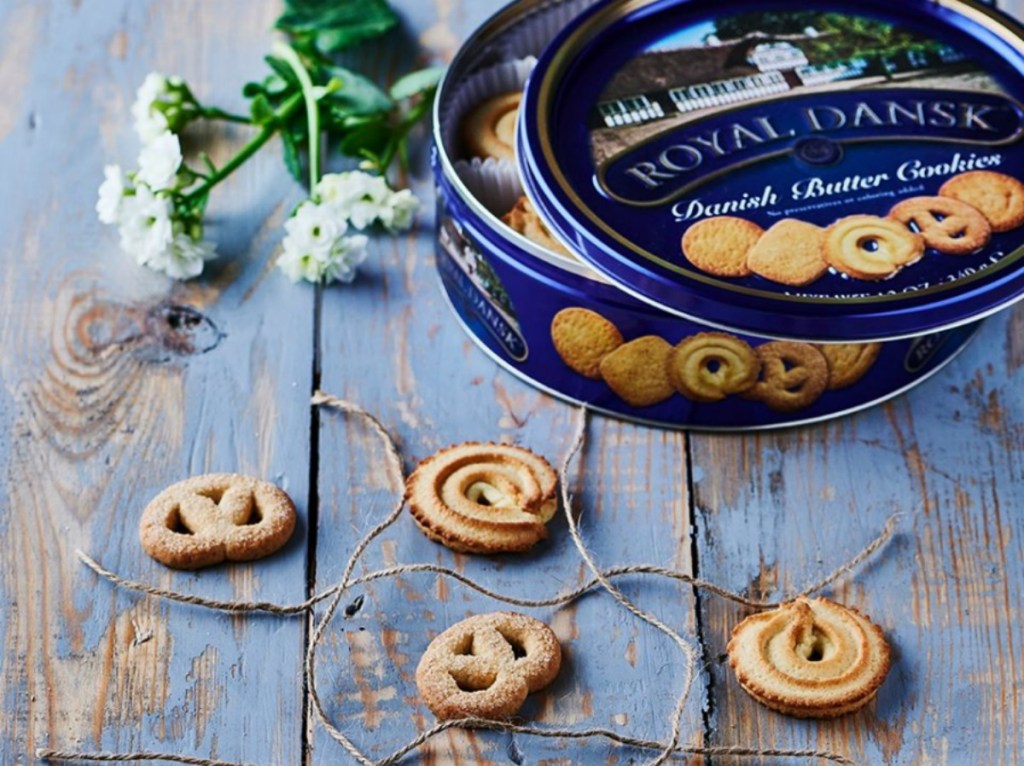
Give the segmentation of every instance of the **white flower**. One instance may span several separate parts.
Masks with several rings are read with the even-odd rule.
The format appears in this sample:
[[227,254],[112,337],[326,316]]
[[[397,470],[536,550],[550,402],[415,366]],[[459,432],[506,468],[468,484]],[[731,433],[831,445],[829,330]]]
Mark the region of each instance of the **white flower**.
[[188,234],[184,232],[177,232],[168,246],[162,253],[155,257],[146,265],[155,270],[163,272],[174,279],[183,280],[195,277],[202,273],[205,261],[215,257],[215,245],[203,240],[195,240]]
[[100,222],[107,224],[112,224],[118,221],[125,197],[125,176],[121,168],[117,165],[108,165],[103,168],[105,178],[98,190],[98,198],[95,208]]
[[394,232],[407,230],[412,226],[415,215],[419,207],[419,201],[409,189],[404,189],[390,194],[385,206],[380,212],[378,217],[382,224],[390,231]]
[[169,126],[166,117],[163,112],[154,108],[154,104],[167,92],[169,81],[164,75],[156,72],[150,72],[136,92],[136,99],[131,108],[135,130],[144,144],[149,142],[167,130]]
[[120,241],[122,250],[133,256],[139,265],[146,265],[163,257],[173,238],[172,213],[172,205],[169,199],[155,195],[148,187],[139,184],[133,195],[125,197],[119,222]]
[[138,180],[147,185],[154,191],[160,191],[172,187],[183,159],[179,139],[175,134],[165,130],[144,146],[140,153],[138,161],[139,165],[137,176]]
[[282,243],[283,251],[278,261],[278,266],[292,282],[304,281],[328,283],[334,281],[350,282],[354,279],[357,267],[366,259],[367,238],[361,235],[345,236],[348,228],[345,218],[333,203],[317,204],[311,201],[303,202],[285,225],[287,234]]
[[342,173],[325,175],[317,185],[316,191],[323,200],[337,207],[342,215],[351,222],[354,227],[361,230],[371,225],[381,217],[381,212],[385,209],[392,192],[384,178],[359,171],[350,171]]

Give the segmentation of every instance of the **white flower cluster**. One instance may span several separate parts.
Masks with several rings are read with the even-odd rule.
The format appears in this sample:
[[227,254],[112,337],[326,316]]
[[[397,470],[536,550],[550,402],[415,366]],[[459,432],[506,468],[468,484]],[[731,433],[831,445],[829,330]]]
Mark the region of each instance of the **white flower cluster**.
[[170,93],[181,102],[183,92],[191,99],[186,87],[174,78],[167,78],[152,72],[139,90],[138,99],[132,109],[136,129],[143,141],[136,172],[127,173],[115,164],[104,168],[105,179],[99,188],[96,210],[100,222],[118,226],[121,249],[134,257],[136,262],[177,279],[188,279],[201,274],[205,261],[215,256],[214,245],[203,240],[201,222],[178,211],[175,205],[175,195],[186,181],[182,172],[183,158],[179,138],[168,129],[167,113],[152,106]]
[[278,263],[279,268],[294,282],[302,280],[321,283],[353,281],[358,267],[366,258],[367,237],[363,235],[348,235],[350,227],[362,230],[378,222],[391,232],[410,229],[419,202],[409,190],[393,191],[384,178],[359,171],[342,173],[325,175],[317,185],[314,199],[303,202],[285,225],[287,235],[282,243],[283,251]]
[[136,92],[136,99],[131,108],[135,130],[143,143],[148,144],[166,131],[177,132],[182,127],[190,109],[195,106],[195,100],[185,83],[179,78],[166,76],[157,72],[150,72]]

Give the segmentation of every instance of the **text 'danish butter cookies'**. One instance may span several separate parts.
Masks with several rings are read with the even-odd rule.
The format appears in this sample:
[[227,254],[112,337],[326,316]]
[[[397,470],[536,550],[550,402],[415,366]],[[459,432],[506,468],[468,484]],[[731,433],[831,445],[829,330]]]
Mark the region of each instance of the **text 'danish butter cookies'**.
[[682,250],[687,259],[697,268],[707,273],[722,277],[740,277],[749,276],[751,271],[747,263],[748,256],[764,232],[759,225],[745,219],[728,216],[720,216],[699,221],[688,229],[682,238]]
[[143,512],[140,524],[141,545],[151,557],[170,567],[181,569],[196,569],[230,561],[250,561],[267,556],[281,548],[290,538],[296,523],[296,513],[293,503],[284,491],[265,481],[235,474],[209,474],[185,480],[165,489],[152,500]]
[[605,357],[624,344],[624,339],[620,332],[611,321],[591,310],[575,307],[571,307],[558,312],[552,320],[551,329],[551,337],[557,352],[566,365],[580,374],[592,379],[601,379],[600,364]]
[[896,205],[889,213],[889,217],[909,226],[922,236],[927,246],[943,253],[954,255],[967,255],[975,252],[987,245],[991,238],[992,230],[988,221],[982,213],[970,205],[950,197],[913,197]]
[[599,366],[601,376],[611,389],[623,400],[634,407],[653,406],[670,398],[675,393],[667,369],[669,356],[672,349],[668,342],[658,336],[645,336],[625,344],[603,358]]
[[551,252],[570,258],[574,258],[571,252],[555,239],[528,199],[522,195],[515,205],[502,219],[505,224],[534,243]]
[[828,264],[825,260],[822,251],[825,230],[812,224],[793,219],[786,219],[775,224],[755,243],[747,258],[747,266],[753,273],[776,283],[797,287],[809,285],[823,276],[828,271]]
[[527,551],[547,536],[546,524],[557,510],[557,474],[548,461],[527,449],[518,446],[469,442],[441,450],[423,461],[407,479],[406,499],[416,523],[428,537],[458,552],[486,554]]
[[466,150],[470,156],[483,158],[492,157],[511,161],[515,161],[515,130],[522,93],[517,91],[500,95],[478,104],[467,116],[463,124],[463,137]]
[[866,344],[824,344],[815,346],[825,358],[829,372],[828,390],[835,390],[846,388],[853,385],[863,378],[876,362],[882,349],[882,343],[868,343]]
[[558,674],[561,664],[561,648],[556,636],[546,624],[519,613],[502,612],[473,616],[445,630],[432,641],[420,660],[416,673],[417,687],[426,705],[441,720],[475,717],[493,720],[507,720],[518,712],[529,694],[548,686]]
[[766,343],[757,348],[756,352],[762,363],[760,380],[742,396],[761,401],[774,410],[780,412],[793,412],[808,407],[817,401],[828,387],[829,377],[827,362],[821,352],[809,344],[783,341]]
[[737,394],[748,390],[757,383],[761,367],[761,361],[753,349],[744,341],[732,335],[712,332],[699,334],[686,339],[672,349],[667,364],[668,374],[672,384],[677,391],[691,400],[701,402],[718,402],[733,394]]
[[841,219],[827,229],[823,246],[823,253],[827,262],[838,271],[851,277],[867,281],[879,281],[893,276],[903,268],[920,260],[925,251],[924,239],[897,221],[868,215],[855,215]]
[[991,171],[971,171],[953,177],[940,188],[939,195],[955,199],[976,208],[989,222],[993,231],[999,233],[1010,231],[1024,225],[1024,184],[1012,177]]
[[773,611],[750,616],[735,628],[727,648],[730,663],[741,686],[759,702],[772,709],[790,716],[809,718],[834,718],[860,709],[875,697],[890,668],[890,650],[881,630],[857,611],[823,598],[810,599],[800,598]]

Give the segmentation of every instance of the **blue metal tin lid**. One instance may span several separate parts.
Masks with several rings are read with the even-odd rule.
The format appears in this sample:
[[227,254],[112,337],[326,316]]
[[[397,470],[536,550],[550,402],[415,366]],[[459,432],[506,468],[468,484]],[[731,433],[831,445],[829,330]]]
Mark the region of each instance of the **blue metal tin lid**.
[[1024,296],[1024,31],[1010,19],[972,0],[832,0],[812,5],[789,0],[604,0],[573,21],[545,51],[527,87],[517,138],[519,163],[528,193],[553,230],[587,261],[626,291],[669,312],[701,322],[760,335],[832,341],[885,339],[916,335],[976,320]]

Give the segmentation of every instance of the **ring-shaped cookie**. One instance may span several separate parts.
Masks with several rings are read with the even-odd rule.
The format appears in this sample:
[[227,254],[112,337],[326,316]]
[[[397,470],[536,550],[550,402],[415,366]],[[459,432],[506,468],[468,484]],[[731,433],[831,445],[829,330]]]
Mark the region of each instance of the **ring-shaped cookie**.
[[458,552],[486,554],[527,551],[547,536],[546,524],[557,510],[557,474],[548,461],[525,448],[509,445],[469,442],[441,450],[423,461],[407,479],[406,498],[410,511],[421,530],[430,538]]
[[561,648],[556,636],[546,624],[524,615],[508,611],[473,616],[449,628],[435,638],[422,656],[416,672],[417,687],[427,706],[441,720],[477,717],[494,720],[505,720],[518,712],[528,694],[544,688],[554,680],[561,666]]
[[823,253],[827,262],[837,270],[853,278],[869,281],[884,280],[894,275],[903,268],[920,260],[925,251],[924,239],[897,221],[868,215],[854,215],[839,220],[827,229],[823,246]]
[[465,118],[462,131],[466,152],[472,157],[491,157],[515,161],[515,130],[522,93],[517,91],[493,97],[477,105]]
[[695,402],[719,402],[730,395],[747,391],[757,383],[761,367],[761,361],[751,346],[738,337],[726,333],[710,332],[696,335],[684,340],[671,351],[668,361],[668,372],[671,383],[679,393]]
[[970,205],[953,198],[940,196],[911,198],[898,204],[890,211],[889,216],[920,233],[928,247],[949,255],[967,255],[975,252],[988,244],[992,235],[991,225],[982,213]]
[[890,668],[890,649],[881,630],[859,612],[824,598],[800,598],[773,611],[754,615],[743,620],[733,631],[727,650],[730,663],[741,686],[759,702],[774,710],[791,716],[807,718],[833,718],[858,710],[875,697]]

